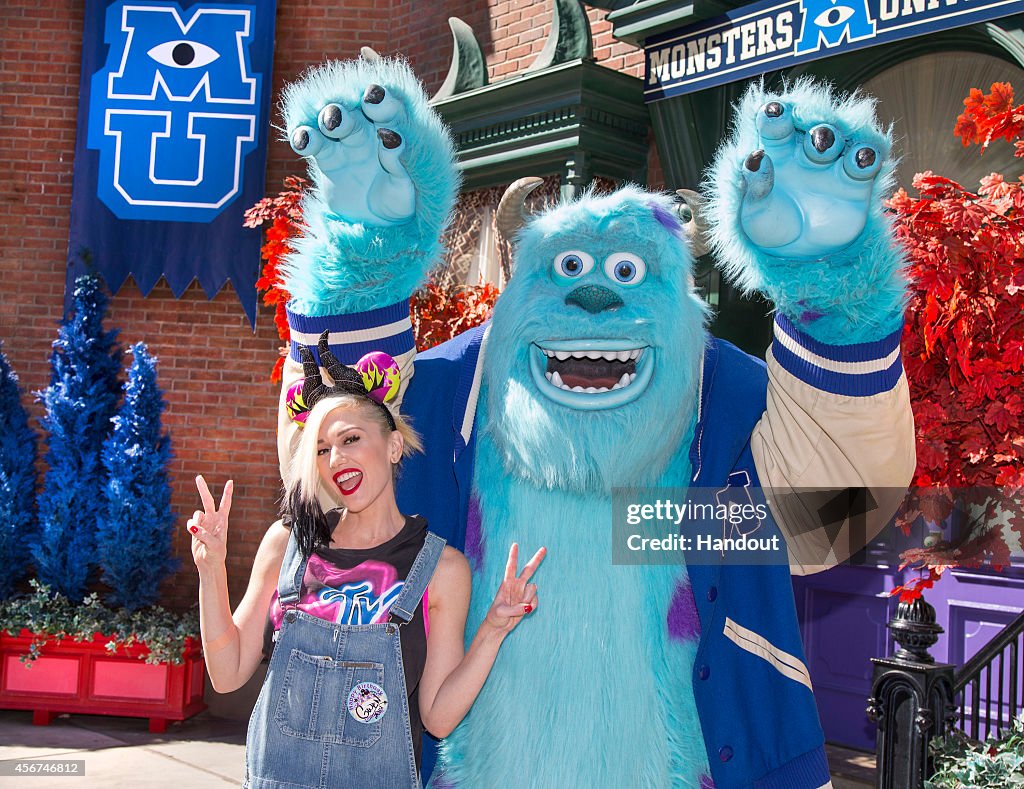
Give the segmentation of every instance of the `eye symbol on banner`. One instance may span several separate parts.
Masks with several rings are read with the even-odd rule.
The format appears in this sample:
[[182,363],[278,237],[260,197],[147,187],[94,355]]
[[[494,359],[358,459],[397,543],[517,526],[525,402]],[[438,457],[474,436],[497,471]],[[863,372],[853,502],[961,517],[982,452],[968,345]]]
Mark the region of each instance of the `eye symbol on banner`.
[[375,683],[369,682],[365,682],[355,685],[348,696],[347,707],[349,713],[356,721],[367,724],[375,722],[381,719],[387,711],[388,703],[387,695],[383,688]]
[[152,59],[163,65],[178,68],[198,68],[209,64],[221,56],[216,50],[202,43],[180,40],[167,42],[151,48],[147,53]]

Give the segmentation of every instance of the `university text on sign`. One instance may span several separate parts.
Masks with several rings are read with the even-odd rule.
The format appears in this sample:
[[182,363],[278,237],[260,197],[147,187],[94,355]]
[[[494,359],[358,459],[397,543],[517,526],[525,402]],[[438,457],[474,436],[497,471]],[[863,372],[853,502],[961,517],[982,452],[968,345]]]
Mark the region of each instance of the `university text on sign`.
[[1024,0],[782,0],[767,0],[647,41],[645,98],[648,102],[691,92],[840,53],[1023,12]]

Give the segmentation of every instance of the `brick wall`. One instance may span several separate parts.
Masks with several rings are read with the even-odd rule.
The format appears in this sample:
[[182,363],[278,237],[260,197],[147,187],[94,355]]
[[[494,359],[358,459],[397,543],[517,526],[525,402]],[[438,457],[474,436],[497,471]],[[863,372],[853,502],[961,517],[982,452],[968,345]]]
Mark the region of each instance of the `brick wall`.
[[[111,299],[107,326],[119,328],[124,346],[143,339],[159,358],[159,379],[169,406],[164,421],[172,436],[176,456],[172,465],[173,504],[182,525],[198,504],[192,477],[201,472],[218,488],[230,475],[236,483],[230,542],[229,571],[233,604],[241,598],[261,535],[274,517],[279,489],[274,432],[277,391],[267,380],[279,346],[269,310],[261,309],[254,333],[229,287],[210,301],[195,284],[176,300],[162,281],[145,299],[131,280]],[[0,195],[9,227],[0,239],[0,338],[25,390],[24,401],[34,418],[42,413],[28,392],[43,388],[49,380],[48,353],[61,316],[68,237],[84,6],[84,0],[55,3],[6,0],[0,4],[0,114],[5,132],[0,138]],[[513,0],[442,3],[358,0],[337,4],[314,0],[279,0],[273,94],[307,67],[325,59],[355,57],[361,45],[406,54],[432,93],[447,73],[452,45],[446,18],[454,14],[473,26],[483,45],[493,81],[525,68],[542,48],[552,14],[548,0]],[[601,63],[638,75],[642,69],[642,53],[612,40],[602,12],[590,9],[596,56]],[[174,541],[183,569],[164,586],[163,599],[171,606],[189,606],[196,597],[196,577],[183,527]],[[284,176],[304,169],[285,143],[273,140],[268,153],[267,192],[275,192]]]

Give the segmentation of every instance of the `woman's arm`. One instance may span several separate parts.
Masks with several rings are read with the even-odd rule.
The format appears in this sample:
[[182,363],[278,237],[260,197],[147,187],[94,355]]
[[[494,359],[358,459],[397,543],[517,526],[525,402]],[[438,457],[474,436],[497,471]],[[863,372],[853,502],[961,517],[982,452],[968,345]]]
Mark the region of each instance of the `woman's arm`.
[[429,588],[430,629],[427,640],[427,658],[419,689],[420,712],[425,728],[436,737],[446,737],[465,716],[485,682],[504,639],[525,615],[538,607],[536,585],[527,583],[546,552],[542,547],[517,578],[518,547],[513,543],[503,582],[488,613],[477,631],[467,651],[463,653],[464,631],[471,591],[471,572],[466,558],[456,550],[446,546]]
[[226,485],[219,512],[215,507],[205,482],[200,476],[197,481],[206,512],[197,511],[187,524],[192,536],[192,552],[200,577],[200,622],[205,662],[213,687],[217,692],[226,693],[241,687],[254,673],[262,657],[264,631],[268,607],[277,583],[289,533],[280,521],[275,522],[266,532],[257,552],[246,593],[233,615],[230,610],[226,565],[227,516],[230,509],[232,486],[230,482]]

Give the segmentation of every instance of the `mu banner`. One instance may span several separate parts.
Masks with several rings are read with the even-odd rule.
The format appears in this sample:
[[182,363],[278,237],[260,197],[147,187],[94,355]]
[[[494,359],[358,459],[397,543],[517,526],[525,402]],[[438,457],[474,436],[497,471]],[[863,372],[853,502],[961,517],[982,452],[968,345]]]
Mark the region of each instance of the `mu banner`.
[[230,279],[251,322],[255,320],[260,231],[242,228],[244,210],[263,197],[276,0],[206,2],[183,0],[87,0],[69,251],[69,281],[90,267],[102,275],[113,292],[131,275],[145,295],[164,275],[176,297],[196,278],[210,298]]

